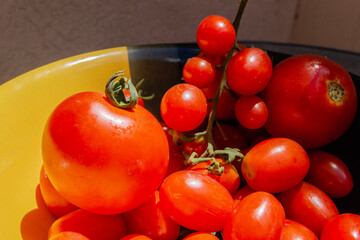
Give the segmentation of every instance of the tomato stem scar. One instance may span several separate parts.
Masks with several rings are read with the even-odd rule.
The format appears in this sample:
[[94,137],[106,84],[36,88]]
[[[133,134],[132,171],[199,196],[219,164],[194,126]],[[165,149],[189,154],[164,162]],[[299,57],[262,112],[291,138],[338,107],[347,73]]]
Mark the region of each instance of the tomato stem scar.
[[338,103],[342,103],[342,99],[344,98],[345,92],[344,87],[343,89],[342,85],[335,81],[327,81],[327,89],[329,96],[331,100],[336,102]]

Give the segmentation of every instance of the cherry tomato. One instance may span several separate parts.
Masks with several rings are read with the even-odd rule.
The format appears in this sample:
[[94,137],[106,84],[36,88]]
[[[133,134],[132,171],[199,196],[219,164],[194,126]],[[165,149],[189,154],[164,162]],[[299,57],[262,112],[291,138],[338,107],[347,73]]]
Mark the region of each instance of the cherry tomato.
[[334,155],[320,150],[314,150],[307,152],[310,159],[310,167],[305,180],[319,188],[332,198],[340,198],[345,196],[349,194],[353,187],[353,179],[351,174],[349,170],[345,164],[341,159]]
[[227,83],[230,89],[238,94],[243,95],[251,95],[256,94],[263,90],[267,85],[271,78],[273,69],[272,62],[270,58],[267,53],[262,50],[258,48],[247,48],[242,50],[232,57],[228,64],[226,72]]
[[138,234],[132,234],[128,235],[120,239],[121,240],[152,240],[152,239],[144,235]]
[[49,238],[58,234],[64,232],[70,231],[79,233],[92,240],[102,240],[106,239],[111,240],[117,240],[125,236],[127,231],[123,217],[119,214],[113,215],[102,215],[89,212],[82,209],[79,209],[75,211],[63,216],[58,219],[50,226],[48,234]]
[[242,173],[249,186],[255,190],[260,191],[265,191],[273,193],[285,191],[300,183],[306,175],[310,165],[308,156],[305,150],[296,142],[290,139],[284,138],[272,138],[262,141],[256,145],[247,152],[242,161]]
[[317,236],[307,227],[297,222],[287,219],[285,219],[285,220],[280,240],[318,240]]
[[191,234],[190,234],[183,239],[184,240],[219,240],[219,238],[212,234],[204,232],[195,232]]
[[130,110],[121,109],[114,106],[109,102],[103,93],[93,92],[82,92],[69,97],[58,105],[52,113],[44,130],[42,147],[44,168],[56,190],[68,201],[77,206],[92,212],[104,214],[113,214],[123,212],[134,208],[145,202],[160,185],[167,171],[169,155],[167,138],[160,124],[151,113],[139,105]]
[[[210,161],[202,162],[199,163],[188,167],[185,169],[195,171],[201,173],[201,174],[209,176],[217,181],[223,185],[229,192],[231,194],[235,193],[238,189],[240,185],[240,178],[239,174],[236,169],[231,163],[229,164],[223,165],[224,169],[224,170],[223,174],[219,175],[213,174],[209,172],[210,171],[205,168],[208,166],[212,163],[211,159]],[[224,163],[224,161],[220,158],[215,159],[220,163]]]
[[206,99],[202,91],[198,88],[192,85],[184,83],[185,84],[178,84],[172,87],[166,92],[162,98],[161,105],[160,104],[161,115],[166,125],[175,130],[181,132],[185,132],[193,130],[199,126],[204,120],[206,116],[207,108],[207,104]]
[[353,121],[357,107],[357,93],[353,82],[348,72],[341,66],[328,58],[316,55],[306,54],[302,55],[295,55],[284,60],[275,66],[272,78],[270,82],[263,92],[262,97],[268,107],[269,113],[269,119],[265,126],[269,133],[275,137],[287,137],[295,140],[308,149],[321,147],[335,140],[345,132]]
[[236,102],[234,108],[235,115],[240,124],[247,128],[252,129],[256,129],[260,128],[264,126],[268,118],[268,110],[266,105],[264,101],[259,97],[255,95],[245,95],[239,97]]
[[224,123],[220,123],[219,125],[214,125],[213,128],[212,132],[215,144],[218,149],[223,149],[226,147],[242,149],[247,148],[247,142],[242,132],[237,128],[232,125]]
[[159,192],[155,191],[153,195],[144,204],[137,208],[133,210],[123,213],[127,228],[128,232],[134,234],[142,234],[147,236],[154,240],[176,240],[179,234],[180,230],[180,225],[174,222],[171,218],[166,215],[160,206]]
[[199,25],[196,33],[197,43],[200,48],[206,55],[211,56],[220,56],[225,54],[231,50],[235,43],[236,39],[236,33],[234,28],[231,22],[227,19],[221,16],[217,15],[210,15],[205,18],[201,21]]
[[223,227],[226,219],[228,218],[232,211],[232,207],[233,201],[232,197],[225,187],[214,179],[197,172],[188,170],[182,170],[174,173],[166,177],[159,190],[161,206],[162,206],[166,214],[183,227],[197,231],[212,232],[220,231]]
[[345,213],[336,216],[331,219],[327,222],[323,228],[321,235],[321,240],[359,240],[360,238],[360,216],[357,214],[349,213]]
[[90,240],[90,239],[79,233],[70,231],[65,231],[67,232],[61,232],[49,238],[48,240]]
[[204,88],[208,86],[214,82],[215,81],[216,71],[215,67],[207,58],[203,57],[197,57],[197,56],[188,59],[183,68],[183,73],[182,71],[183,78],[186,83],[191,84],[199,88]]
[[283,206],[285,210],[287,218],[291,220],[295,221],[304,225],[314,232],[317,237],[319,237],[322,229],[326,223],[328,221],[333,217],[339,214],[338,210],[334,202],[322,191],[313,185],[305,182],[301,182],[301,183],[294,187],[286,191],[277,194],[277,197]]
[[279,201],[271,194],[266,192],[255,192],[247,196],[237,204],[231,217],[227,220],[223,230],[223,239],[226,240],[246,240],[244,239],[260,240],[266,239],[271,240],[279,239],[280,237],[285,218],[285,212]]
[[77,207],[66,200],[58,193],[50,181],[45,171],[43,166],[41,167],[40,176],[40,188],[41,194],[44,200],[45,204],[51,213],[57,218],[69,213],[78,209],[78,207]]

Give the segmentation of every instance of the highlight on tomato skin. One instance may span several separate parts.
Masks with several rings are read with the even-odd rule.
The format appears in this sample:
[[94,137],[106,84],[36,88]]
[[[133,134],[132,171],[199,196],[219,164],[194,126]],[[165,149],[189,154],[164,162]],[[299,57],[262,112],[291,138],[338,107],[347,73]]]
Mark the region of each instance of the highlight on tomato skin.
[[336,216],[329,220],[322,229],[321,236],[320,240],[356,240],[360,239],[360,215],[352,213],[344,213]]

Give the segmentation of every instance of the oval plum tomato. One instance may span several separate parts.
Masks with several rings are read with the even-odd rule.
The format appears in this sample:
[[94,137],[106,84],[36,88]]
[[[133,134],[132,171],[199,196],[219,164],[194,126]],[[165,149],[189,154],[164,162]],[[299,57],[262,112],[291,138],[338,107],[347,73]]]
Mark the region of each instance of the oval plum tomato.
[[144,235],[138,234],[132,234],[128,235],[120,239],[121,240],[152,240],[152,239]]
[[289,189],[301,182],[306,175],[310,165],[308,156],[305,150],[296,142],[290,139],[284,138],[270,138],[259,143],[249,150],[244,157],[242,161],[242,173],[249,186],[255,190],[260,191],[265,191],[273,193],[281,192]]
[[263,90],[267,85],[271,78],[273,69],[272,62],[270,58],[267,53],[262,50],[258,48],[247,48],[242,50],[235,55],[230,60],[227,67],[226,74],[227,83],[230,89],[238,94],[243,95],[251,95],[256,94]]
[[54,216],[58,218],[66,214],[76,210],[79,208],[77,207],[66,200],[58,193],[50,181],[47,175],[43,166],[41,167],[40,176],[40,188],[41,194],[48,209]]
[[223,228],[225,221],[230,215],[232,211],[233,199],[227,189],[214,179],[197,172],[188,170],[183,170],[174,173],[166,177],[159,190],[160,196],[160,202],[166,214],[183,227],[197,231],[212,232],[220,231]]
[[[211,159],[210,161],[202,162],[199,163],[188,167],[185,169],[195,171],[201,173],[201,174],[209,176],[217,181],[223,185],[229,192],[231,194],[235,193],[238,189],[240,185],[240,178],[239,174],[236,169],[231,163],[229,164],[223,165],[224,169],[224,172],[220,175],[213,174],[209,172],[210,171],[205,168],[208,166],[212,163]],[[221,163],[225,163],[224,162],[221,158],[218,158],[215,160]]]
[[65,231],[67,232],[61,232],[49,238],[48,240],[90,240],[90,239],[79,233],[70,231]]
[[343,67],[329,59],[318,55],[305,54],[303,55],[295,55],[284,60],[275,66],[272,78],[270,82],[263,92],[262,97],[267,105],[269,112],[269,118],[265,127],[272,136],[277,137],[287,137],[295,140],[308,149],[318,148],[332,142],[342,135],[348,128],[354,119],[357,107],[357,95],[355,87],[350,75]]
[[297,222],[287,219],[285,219],[285,220],[280,240],[318,240],[317,236],[308,228],[305,226]]
[[252,129],[256,129],[260,128],[264,126],[268,118],[268,110],[266,105],[264,101],[259,97],[255,95],[245,95],[239,97],[235,103],[234,110],[236,118],[241,125],[247,128]]
[[236,40],[236,33],[234,28],[231,22],[227,19],[221,16],[217,15],[210,15],[203,19],[200,23],[197,30],[196,35],[197,43],[199,47],[206,55],[211,56],[218,56],[223,55],[230,51],[234,45]]
[[197,57],[197,56],[188,59],[183,68],[183,73],[182,71],[183,78],[186,83],[191,84],[199,88],[204,88],[208,86],[214,82],[215,81],[216,71],[215,66],[209,61],[204,57]]
[[355,214],[351,213],[345,213],[336,216],[329,220],[324,226],[322,231],[320,240],[359,240],[360,238],[360,215]]
[[75,211],[61,217],[56,220],[50,227],[48,233],[49,238],[58,234],[62,232],[70,231],[79,233],[92,240],[102,240],[106,239],[111,240],[117,240],[125,236],[127,232],[125,223],[122,214],[106,215],[97,214],[86,211],[82,209],[79,209]]
[[189,84],[184,83],[182,84],[178,84],[172,87],[164,94],[162,98],[160,107],[161,115],[166,125],[173,129],[177,131],[184,132],[190,131],[196,128],[201,125],[204,120],[206,116],[207,108],[207,104],[205,96],[202,91],[198,88],[194,86]]
[[332,198],[340,198],[345,196],[349,194],[353,187],[353,179],[351,173],[348,168],[342,160],[336,156],[330,153],[325,152],[320,150],[313,150],[308,152],[308,155],[310,159],[310,167],[305,180],[319,188]]
[[245,240],[249,239],[256,240],[261,240],[265,239],[270,240],[278,240],[280,237],[285,218],[285,212],[279,201],[271,194],[266,192],[255,192],[247,196],[237,204],[230,218],[227,220],[223,230],[223,240]]
[[322,229],[326,223],[328,221],[333,217],[339,214],[338,210],[334,202],[322,191],[313,185],[305,182],[301,182],[301,183],[294,187],[286,191],[277,194],[277,197],[283,206],[285,210],[287,218],[291,220],[295,221],[304,225],[314,232],[317,237],[319,237]]
[[69,97],[59,104],[51,114],[45,128],[43,135],[42,147],[44,167],[48,176],[55,188],[66,200],[79,207],[95,213],[112,214],[123,212],[135,208],[146,201],[160,185],[167,171],[169,156],[168,144],[166,136],[160,124],[151,113],[139,105],[130,110],[121,109],[114,106],[109,102],[103,93],[95,92],[82,92]]
[[179,234],[180,230],[180,225],[174,222],[171,218],[166,215],[160,206],[159,192],[155,191],[153,195],[144,204],[137,208],[124,213],[123,214],[126,224],[128,232],[134,234],[141,234],[145,235],[149,237],[153,240],[176,240]]
[[219,240],[219,238],[212,234],[204,232],[196,232],[192,233],[186,236],[183,240]]
[[237,128],[232,125],[224,123],[220,123],[219,125],[214,125],[212,132],[215,144],[218,149],[223,149],[227,147],[233,148],[237,148],[242,149],[247,148],[247,142],[242,132]]

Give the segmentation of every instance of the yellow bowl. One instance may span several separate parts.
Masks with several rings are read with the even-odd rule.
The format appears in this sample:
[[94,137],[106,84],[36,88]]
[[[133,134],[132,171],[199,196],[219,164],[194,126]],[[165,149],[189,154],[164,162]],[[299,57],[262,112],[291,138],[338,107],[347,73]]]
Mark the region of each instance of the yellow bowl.
[[[111,48],[79,55],[65,59],[49,64],[26,73],[0,86],[0,111],[1,115],[0,132],[0,239],[13,239],[38,240],[47,239],[47,231],[54,218],[46,209],[40,195],[39,186],[40,168],[42,164],[41,139],[44,125],[51,112],[62,100],[75,93],[88,90],[97,91],[103,91],[108,78],[116,71],[126,69],[125,76],[132,79],[135,83],[145,78],[144,87],[145,95],[154,92],[156,97],[147,107],[155,116],[159,118],[159,103],[164,92],[171,86],[181,81],[181,74],[183,65],[188,58],[199,53],[199,50],[195,44],[168,44],[162,45]],[[346,136],[341,146],[345,146],[350,159],[356,152],[356,144],[348,145],[354,135],[359,139],[359,124],[354,124],[355,133]],[[359,193],[342,205],[346,206],[350,203],[358,203]],[[276,62],[288,56],[286,55],[270,53]],[[360,122],[357,115],[356,123]],[[357,171],[360,170],[357,163]]]

